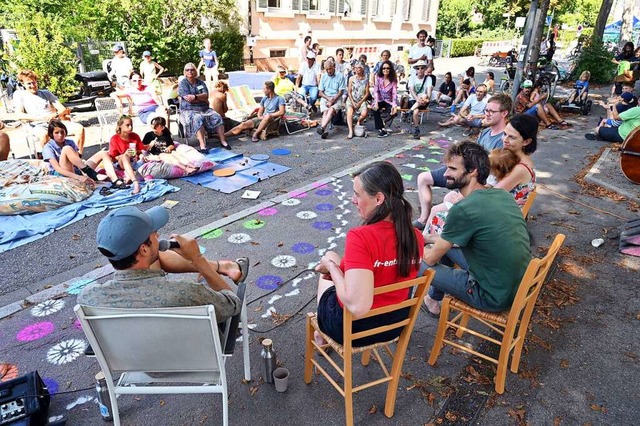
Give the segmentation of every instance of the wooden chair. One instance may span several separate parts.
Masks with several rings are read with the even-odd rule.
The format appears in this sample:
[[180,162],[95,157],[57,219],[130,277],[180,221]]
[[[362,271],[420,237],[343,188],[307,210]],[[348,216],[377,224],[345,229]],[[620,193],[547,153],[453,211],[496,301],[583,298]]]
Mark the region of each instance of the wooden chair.
[[529,193],[527,200],[523,206],[521,211],[525,220],[526,221],[530,210],[537,195],[537,190],[535,187],[534,190]]
[[[512,351],[511,372],[517,373],[522,350],[528,326],[538,295],[553,262],[565,238],[564,234],[558,234],[550,247],[546,256],[542,259],[534,258],[530,261],[529,265],[522,279],[510,310],[498,313],[479,310],[447,294],[442,302],[440,318],[437,332],[429,360],[430,365],[435,365],[444,343],[450,345],[458,349],[497,364],[497,370],[495,378],[495,389],[498,394],[504,393],[507,365]],[[444,337],[449,327],[457,330],[456,335],[460,339],[465,332],[500,346],[499,358],[496,359],[476,351],[470,346],[450,340]],[[470,317],[485,325],[501,336],[499,340],[468,327],[468,322]],[[450,311],[460,311],[454,318],[449,319]]]
[[[304,381],[308,384],[312,381],[313,365],[323,374],[345,399],[345,413],[347,426],[353,425],[353,394],[369,387],[388,382],[384,414],[388,417],[392,417],[394,413],[396,395],[402,366],[411,334],[419,312],[422,301],[433,278],[435,272],[429,269],[423,276],[415,279],[376,288],[374,295],[415,287],[415,291],[413,297],[398,304],[374,309],[368,312],[363,318],[365,318],[406,308],[410,308],[409,316],[404,320],[393,324],[355,333],[352,332],[353,315],[344,308],[344,342],[342,346],[320,331],[315,313],[307,313],[306,338],[306,351]],[[352,381],[352,358],[354,354],[362,353],[362,365],[368,365],[372,350],[384,373],[382,378],[354,387]],[[397,338],[391,341],[360,347],[353,347],[353,341],[365,337],[374,335],[401,327],[403,327],[401,335]],[[338,384],[314,357],[316,351],[320,353],[326,360],[343,378],[343,387]],[[379,353],[377,348],[384,348],[393,361],[390,372]],[[327,351],[331,347],[343,360],[342,368],[330,357]],[[314,340],[314,331],[318,331],[328,344],[320,345]],[[388,344],[397,342],[395,354],[390,350]]]

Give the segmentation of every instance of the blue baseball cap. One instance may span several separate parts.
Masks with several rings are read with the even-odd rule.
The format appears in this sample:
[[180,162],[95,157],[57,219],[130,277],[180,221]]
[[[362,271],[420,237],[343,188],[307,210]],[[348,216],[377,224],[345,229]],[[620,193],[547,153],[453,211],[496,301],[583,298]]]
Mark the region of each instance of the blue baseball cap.
[[124,51],[124,49],[122,45],[118,43],[116,43],[115,45],[114,43],[113,49],[112,47],[113,52],[117,52],[121,50]]
[[151,56],[151,52],[147,50],[145,50],[142,55],[143,57],[150,56]]
[[133,206],[128,206],[110,212],[110,213],[101,220],[97,230],[97,244],[99,248],[110,252],[112,256],[105,256],[111,260],[121,260],[131,255],[137,251],[140,245],[146,241],[152,233],[157,231],[167,223],[169,218],[168,211],[159,205],[144,212]]

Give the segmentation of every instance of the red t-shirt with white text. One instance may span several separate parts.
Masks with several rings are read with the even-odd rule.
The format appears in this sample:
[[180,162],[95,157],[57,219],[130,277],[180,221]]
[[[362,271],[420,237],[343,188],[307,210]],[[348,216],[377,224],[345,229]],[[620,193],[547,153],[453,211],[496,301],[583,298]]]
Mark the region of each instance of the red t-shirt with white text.
[[[400,277],[397,264],[395,228],[393,223],[388,221],[381,221],[374,224],[357,227],[350,230],[346,236],[345,254],[339,267],[345,272],[350,269],[364,269],[371,270],[374,275],[374,288],[416,278],[419,268],[424,249],[424,239],[419,230],[415,229],[419,250],[420,259],[414,264],[408,277]],[[408,298],[408,290],[399,290],[397,291],[375,296],[373,300],[372,309],[398,303]],[[343,306],[339,299],[340,306]]]

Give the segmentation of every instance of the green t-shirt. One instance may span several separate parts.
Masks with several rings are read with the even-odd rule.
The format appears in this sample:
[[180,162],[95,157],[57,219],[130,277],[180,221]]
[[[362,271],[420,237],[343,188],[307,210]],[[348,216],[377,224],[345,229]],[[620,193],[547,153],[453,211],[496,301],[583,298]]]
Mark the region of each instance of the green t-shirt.
[[624,61],[620,61],[618,65],[618,74],[616,75],[620,75],[624,74],[625,71],[630,70],[631,66],[631,65],[630,61],[622,60]]
[[510,193],[502,189],[491,188],[473,191],[470,195],[451,207],[441,237],[450,243],[459,245],[469,265],[469,271],[477,280],[481,297],[490,305],[497,309],[507,309],[511,306],[521,280],[531,259],[528,230],[521,211]]
[[630,132],[640,125],[640,106],[631,108],[619,114],[621,120],[623,120],[622,124],[619,126],[618,131],[619,134],[623,140],[627,137]]

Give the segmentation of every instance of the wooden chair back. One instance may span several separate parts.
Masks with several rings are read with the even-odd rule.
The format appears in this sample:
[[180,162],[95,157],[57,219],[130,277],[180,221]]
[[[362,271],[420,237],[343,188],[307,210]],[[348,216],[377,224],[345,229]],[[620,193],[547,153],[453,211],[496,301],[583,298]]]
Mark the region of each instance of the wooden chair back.
[[537,188],[534,188],[529,194],[527,200],[523,206],[521,210],[524,218],[526,220],[528,216],[528,214],[533,204],[535,199],[537,196]]

